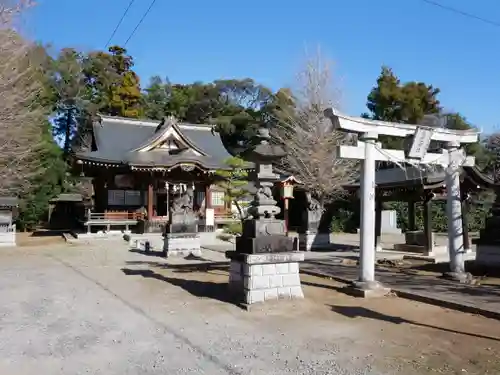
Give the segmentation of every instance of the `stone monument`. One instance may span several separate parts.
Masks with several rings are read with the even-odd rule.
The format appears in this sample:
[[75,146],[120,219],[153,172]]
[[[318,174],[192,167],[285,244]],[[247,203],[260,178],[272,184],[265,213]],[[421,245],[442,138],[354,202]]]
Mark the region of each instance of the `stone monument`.
[[201,256],[200,238],[197,226],[197,220],[193,209],[194,199],[194,192],[192,187],[187,187],[187,189],[174,198],[169,211],[169,223],[166,228],[164,236],[164,242],[163,251],[165,258],[174,255],[186,256],[190,254],[197,256]]
[[490,210],[490,216],[486,220],[484,228],[480,232],[480,237],[476,242],[476,257],[475,262],[477,265],[499,267],[500,263],[500,186],[494,186],[495,194],[495,200]]
[[402,233],[401,229],[397,227],[397,211],[395,210],[382,210],[381,215],[381,234],[401,235]]
[[272,163],[282,158],[285,154],[282,148],[269,143],[269,129],[261,128],[256,143],[247,153],[246,157],[256,163],[255,185],[257,189],[254,199],[251,203],[248,212],[251,218],[245,220],[241,237],[236,237],[236,250],[227,252],[226,257],[230,259],[230,270],[229,285],[230,289],[241,303],[247,306],[259,302],[284,298],[303,298],[299,274],[299,262],[304,260],[304,254],[297,251],[297,240],[287,236],[285,222],[274,217],[281,212],[273,197],[272,188],[278,176],[273,173]]
[[299,242],[300,250],[307,251],[317,249],[330,247],[330,235],[329,231],[323,234],[320,230],[320,225],[324,210],[316,199],[312,197],[311,192],[306,192],[306,208],[302,222],[302,225],[299,230]]

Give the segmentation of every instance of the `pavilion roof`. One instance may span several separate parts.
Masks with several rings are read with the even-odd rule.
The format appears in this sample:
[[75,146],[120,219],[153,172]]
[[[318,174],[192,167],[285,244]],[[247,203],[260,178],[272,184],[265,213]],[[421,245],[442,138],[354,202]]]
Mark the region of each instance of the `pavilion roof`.
[[0,196],[0,207],[3,208],[7,208],[18,207],[19,203],[19,201],[17,197],[7,196]]
[[[411,166],[404,169],[399,167],[377,170],[375,174],[375,181],[377,189],[408,188],[420,185],[425,189],[430,189],[441,186],[445,186],[445,170],[442,168],[430,168],[426,170],[422,170]],[[495,184],[492,178],[480,171],[479,167],[462,167],[462,179],[466,178],[473,183],[482,188],[492,188]],[[360,178],[357,181],[346,186],[347,189],[359,188],[360,184]]]
[[[216,169],[225,167],[224,160],[231,156],[225,147],[218,133],[214,131],[212,126],[178,123],[172,118],[166,118],[161,121],[141,120],[99,115],[100,120],[93,123],[93,135],[95,142],[95,150],[77,153],[76,158],[85,162],[90,162],[96,164],[110,164],[127,165],[138,168],[173,167],[180,164],[187,163],[196,164],[206,169]],[[174,142],[178,148],[173,153],[163,146],[168,142]]]

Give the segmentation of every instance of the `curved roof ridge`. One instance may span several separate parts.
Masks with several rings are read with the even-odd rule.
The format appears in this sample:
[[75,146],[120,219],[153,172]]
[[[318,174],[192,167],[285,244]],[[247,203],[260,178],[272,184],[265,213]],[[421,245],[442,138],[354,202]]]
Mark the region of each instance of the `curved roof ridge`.
[[190,139],[182,130],[179,126],[176,118],[172,116],[166,117],[158,124],[154,134],[140,145],[134,149],[129,152],[137,152],[142,149],[155,142],[160,140],[170,129],[174,129],[184,143],[197,152],[204,156],[209,156],[207,152]]

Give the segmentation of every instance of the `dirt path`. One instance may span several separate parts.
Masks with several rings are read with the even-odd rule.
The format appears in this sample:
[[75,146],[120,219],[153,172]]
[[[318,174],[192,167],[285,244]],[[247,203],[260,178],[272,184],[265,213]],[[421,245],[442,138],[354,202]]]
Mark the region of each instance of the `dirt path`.
[[[200,269],[196,261],[165,261],[161,258],[128,252],[123,244],[109,242],[90,247],[60,246],[43,249],[0,253],[0,374],[74,374],[81,373],[104,374],[265,374],[496,374],[500,372],[500,322],[400,299],[362,300],[352,298],[336,291],[339,285],[329,280],[308,276],[303,277],[306,300],[265,307],[248,313],[225,301],[226,265],[214,265]],[[222,254],[205,254],[214,261],[221,260]]]

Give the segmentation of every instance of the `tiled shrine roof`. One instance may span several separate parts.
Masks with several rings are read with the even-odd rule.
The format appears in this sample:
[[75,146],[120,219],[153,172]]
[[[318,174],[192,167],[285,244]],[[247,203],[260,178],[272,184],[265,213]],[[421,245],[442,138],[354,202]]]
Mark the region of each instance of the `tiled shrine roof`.
[[100,120],[93,123],[93,135],[95,146],[94,150],[75,154],[78,159],[89,164],[126,165],[137,168],[173,167],[185,163],[189,163],[198,165],[205,169],[212,169],[225,168],[224,160],[231,156],[225,147],[219,135],[213,130],[212,126],[178,123],[172,118],[166,118],[162,121],[140,120],[100,115]]

